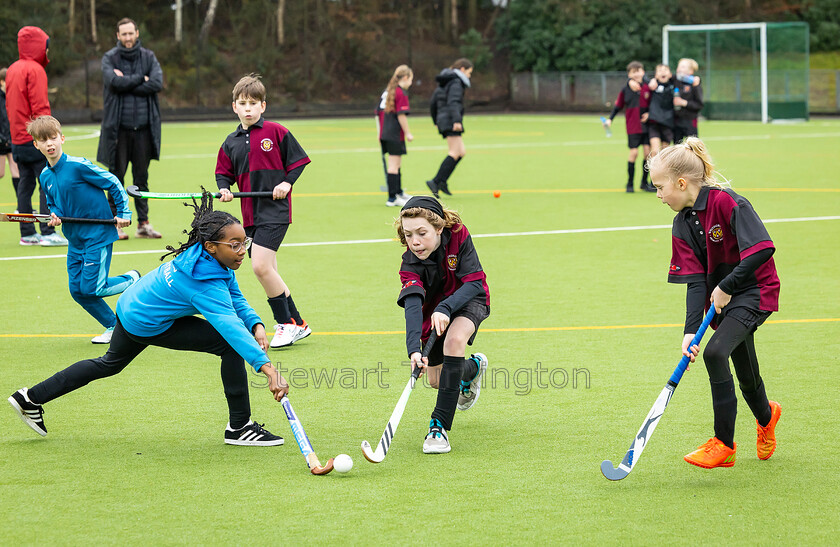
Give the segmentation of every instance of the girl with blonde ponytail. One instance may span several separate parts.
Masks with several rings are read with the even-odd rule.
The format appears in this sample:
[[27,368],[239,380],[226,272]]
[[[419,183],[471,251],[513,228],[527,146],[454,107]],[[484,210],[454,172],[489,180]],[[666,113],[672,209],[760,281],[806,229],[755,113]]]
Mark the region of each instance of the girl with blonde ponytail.
[[[406,140],[410,142],[413,138],[408,125],[407,116],[410,112],[408,97],[406,92],[413,82],[413,71],[406,65],[400,65],[395,70],[385,90],[382,94],[376,110],[377,118],[377,125],[386,177],[388,192],[387,206],[403,206],[411,196],[404,193],[401,184],[401,156],[407,154]],[[387,163],[384,154],[388,154]]]
[[668,282],[687,284],[685,325],[682,352],[694,362],[700,347],[689,345],[702,320],[705,310],[714,305],[717,315],[712,325],[716,330],[704,351],[704,362],[710,379],[714,414],[714,437],[683,458],[689,463],[703,468],[730,467],[735,463],[736,446],[734,432],[737,404],[734,384],[729,365],[730,357],[735,370],[742,395],[757,420],[757,457],[762,460],[770,459],[776,448],[775,428],[781,414],[781,405],[767,398],[755,350],[754,333],[773,311],[777,311],[780,285],[773,258],[775,247],[764,225],[749,201],[729,188],[729,184],[716,176],[713,162],[703,142],[691,136],[682,143],[666,148],[647,162],[658,198],[677,212],[672,229],[672,257],[669,269]]

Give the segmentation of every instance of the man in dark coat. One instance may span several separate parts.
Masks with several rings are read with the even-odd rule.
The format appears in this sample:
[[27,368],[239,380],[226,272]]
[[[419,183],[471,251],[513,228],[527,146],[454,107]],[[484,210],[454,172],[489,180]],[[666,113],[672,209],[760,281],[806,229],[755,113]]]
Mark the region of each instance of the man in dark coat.
[[[148,191],[148,169],[151,159],[160,160],[161,125],[159,104],[157,94],[162,89],[163,79],[161,67],[152,50],[141,47],[137,25],[130,18],[122,18],[117,25],[117,46],[108,51],[102,58],[104,93],[104,107],[97,161],[105,165],[123,183],[129,161],[132,165],[133,183],[142,191]],[[137,238],[160,238],[161,234],[154,230],[149,222],[147,199],[134,198],[138,221]],[[127,235],[120,230],[120,239],[128,239]],[[112,210],[116,213],[115,204],[111,202]]]

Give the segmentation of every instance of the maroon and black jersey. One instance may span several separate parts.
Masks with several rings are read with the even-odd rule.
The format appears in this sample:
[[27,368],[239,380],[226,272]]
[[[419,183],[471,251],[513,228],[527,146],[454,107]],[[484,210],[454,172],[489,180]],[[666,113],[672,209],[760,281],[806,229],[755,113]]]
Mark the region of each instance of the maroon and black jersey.
[[388,94],[387,89],[382,94],[376,110],[377,122],[379,133],[379,139],[383,141],[405,141],[405,136],[397,116],[400,114],[410,114],[410,109],[408,97],[402,88],[398,86],[395,89],[394,112],[385,112]]
[[[310,163],[308,156],[288,129],[278,123],[267,121],[262,118],[247,129],[243,129],[241,125],[226,138],[219,151],[215,173],[218,189],[230,189],[232,184],[237,184],[240,191],[271,191],[279,184],[285,181],[293,184],[295,180],[287,180],[287,174]],[[242,222],[245,227],[269,224],[291,224],[291,190],[283,200],[241,198]]]
[[[627,134],[639,134],[643,132],[643,128],[641,120],[641,116],[644,111],[642,107],[642,97],[645,87],[642,83],[642,89],[639,91],[634,91],[629,87],[629,80],[618,94],[609,118],[611,121],[623,107],[625,111],[626,125]],[[650,92],[648,91],[645,101],[644,109],[646,109],[649,102]]]
[[431,326],[430,318],[438,304],[451,295],[467,282],[481,281],[484,294],[480,296],[489,307],[489,291],[486,278],[470,235],[465,226],[456,224],[451,228],[445,228],[441,235],[441,244],[427,259],[421,260],[409,250],[404,251],[399,274],[402,286],[397,302],[401,305],[407,296],[417,294],[423,299],[423,310],[422,341],[427,340]]
[[[729,189],[702,187],[693,207],[687,207],[678,213],[673,221],[672,236],[672,256],[668,278],[670,283],[683,283],[706,282],[706,310],[708,310],[711,291],[734,270],[741,260],[764,249],[775,249],[768,232],[748,200]],[[756,310],[777,311],[780,285],[772,256],[757,268],[747,281],[733,291],[732,299],[726,308],[747,307]]]

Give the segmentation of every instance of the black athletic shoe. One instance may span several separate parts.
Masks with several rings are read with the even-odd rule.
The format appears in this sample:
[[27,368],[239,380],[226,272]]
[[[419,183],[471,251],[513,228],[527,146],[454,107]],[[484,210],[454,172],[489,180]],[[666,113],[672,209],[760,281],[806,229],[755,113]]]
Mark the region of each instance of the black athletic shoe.
[[634,188],[632,183],[631,183],[626,186],[626,192],[629,193],[634,193]]
[[438,187],[437,183],[433,180],[428,180],[430,181],[426,181],[426,184],[432,193],[434,197],[439,199]]
[[656,192],[656,188],[651,184],[642,185],[640,189],[646,192]]
[[439,191],[449,196],[453,195],[452,194],[448,188],[448,182],[443,182],[438,185],[439,187]]
[[229,423],[225,430],[225,444],[245,446],[275,446],[284,444],[284,439],[271,433],[262,427],[265,424],[258,424],[250,420],[246,425],[239,429],[232,430]]
[[43,409],[42,405],[34,404],[28,397],[28,388],[22,388],[11,395],[8,399],[9,402],[18,414],[21,420],[41,436],[47,436],[47,431],[43,419]]

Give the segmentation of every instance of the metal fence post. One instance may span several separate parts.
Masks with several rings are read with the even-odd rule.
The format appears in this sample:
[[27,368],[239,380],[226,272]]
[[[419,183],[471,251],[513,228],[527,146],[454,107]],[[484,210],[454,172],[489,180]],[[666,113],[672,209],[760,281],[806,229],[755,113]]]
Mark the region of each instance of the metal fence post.
[[534,104],[537,104],[539,101],[539,78],[537,72],[532,72],[532,85]]

